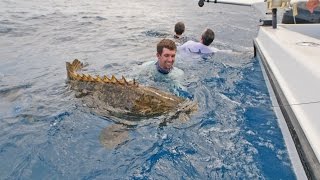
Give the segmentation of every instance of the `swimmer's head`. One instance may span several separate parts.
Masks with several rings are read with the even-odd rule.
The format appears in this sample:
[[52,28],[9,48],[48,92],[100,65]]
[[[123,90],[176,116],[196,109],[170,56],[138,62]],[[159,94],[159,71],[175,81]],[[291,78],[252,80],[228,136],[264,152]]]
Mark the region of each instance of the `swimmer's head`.
[[157,45],[157,52],[158,64],[160,68],[169,72],[173,67],[174,61],[175,63],[175,57],[177,49],[175,42],[169,39],[162,39]]
[[177,22],[175,25],[174,30],[177,35],[182,35],[183,34],[185,30],[185,26],[183,22]]
[[208,28],[203,32],[203,33],[201,37],[202,43],[207,46],[209,46],[213,41],[215,37],[215,35],[213,31],[214,30],[212,30]]
[[161,55],[163,51],[164,48],[166,48],[173,51],[177,51],[177,48],[175,42],[169,39],[162,39],[157,45],[157,53]]

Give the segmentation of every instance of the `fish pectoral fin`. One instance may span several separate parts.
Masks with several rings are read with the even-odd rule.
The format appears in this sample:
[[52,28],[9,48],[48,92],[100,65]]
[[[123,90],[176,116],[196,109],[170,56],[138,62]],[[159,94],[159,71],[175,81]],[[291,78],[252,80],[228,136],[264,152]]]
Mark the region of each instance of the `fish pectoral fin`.
[[105,128],[101,131],[99,139],[100,139],[100,143],[107,148],[110,148],[108,149],[114,148],[119,145],[127,141],[129,138],[128,128],[123,125],[119,124],[114,124]]

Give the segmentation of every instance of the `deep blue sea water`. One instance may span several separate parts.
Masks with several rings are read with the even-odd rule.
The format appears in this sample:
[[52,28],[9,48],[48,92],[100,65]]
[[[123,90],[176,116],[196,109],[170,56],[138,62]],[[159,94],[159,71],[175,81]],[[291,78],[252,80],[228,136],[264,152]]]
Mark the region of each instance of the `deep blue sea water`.
[[[0,138],[0,179],[296,179],[284,140],[276,118],[258,60],[253,57],[253,38],[257,35],[259,15],[255,8],[217,4],[207,4],[200,9],[195,1],[172,0],[164,1],[139,0],[127,1],[96,0],[92,1],[59,0],[43,1],[37,0],[21,1],[1,0],[0,5]],[[183,84],[199,103],[199,111],[185,123],[177,121],[161,127],[156,123],[142,125],[129,130],[129,140],[113,149],[108,149],[99,143],[99,134],[105,128],[115,123],[111,120],[91,113],[81,106],[66,83],[65,62],[77,58],[90,64],[87,71],[91,73],[132,77],[138,67],[144,62],[155,59],[156,43],[164,37],[173,33],[173,25],[178,21],[183,21],[186,26],[186,35],[197,40],[204,28],[209,27],[215,31],[216,39],[212,45],[220,49],[231,50],[235,53],[221,53],[206,59],[177,55],[176,66],[185,71]]]

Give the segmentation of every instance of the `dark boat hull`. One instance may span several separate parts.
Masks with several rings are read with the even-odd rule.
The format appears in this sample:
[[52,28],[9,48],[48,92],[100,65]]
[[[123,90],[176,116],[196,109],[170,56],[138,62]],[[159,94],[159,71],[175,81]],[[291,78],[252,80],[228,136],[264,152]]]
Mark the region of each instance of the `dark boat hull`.
[[306,4],[305,2],[299,2],[297,6],[298,6],[298,15],[294,17],[293,14],[293,10],[291,9],[285,12],[283,15],[282,23],[285,24],[303,24],[316,23],[320,23],[320,6],[314,9],[313,13],[309,13],[311,12],[307,9]]

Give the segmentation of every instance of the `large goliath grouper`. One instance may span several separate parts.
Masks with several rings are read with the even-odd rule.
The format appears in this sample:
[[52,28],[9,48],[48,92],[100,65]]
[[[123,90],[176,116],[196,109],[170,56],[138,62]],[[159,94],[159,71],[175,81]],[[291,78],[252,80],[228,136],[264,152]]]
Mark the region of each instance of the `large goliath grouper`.
[[86,106],[93,112],[99,115],[107,117],[116,122],[116,124],[105,129],[102,133],[100,139],[103,144],[107,147],[112,147],[123,142],[127,135],[127,131],[124,130],[130,126],[137,126],[142,120],[146,121],[155,117],[163,117],[158,120],[162,124],[175,119],[185,119],[191,113],[197,110],[197,103],[190,101],[155,88],[139,85],[135,80],[129,81],[124,78],[118,79],[114,76],[109,77],[105,76],[93,76],[76,72],[83,68],[83,64],[79,60],[75,59],[72,63],[67,62],[66,64],[68,81],[72,90],[76,91],[76,97],[81,98]]

